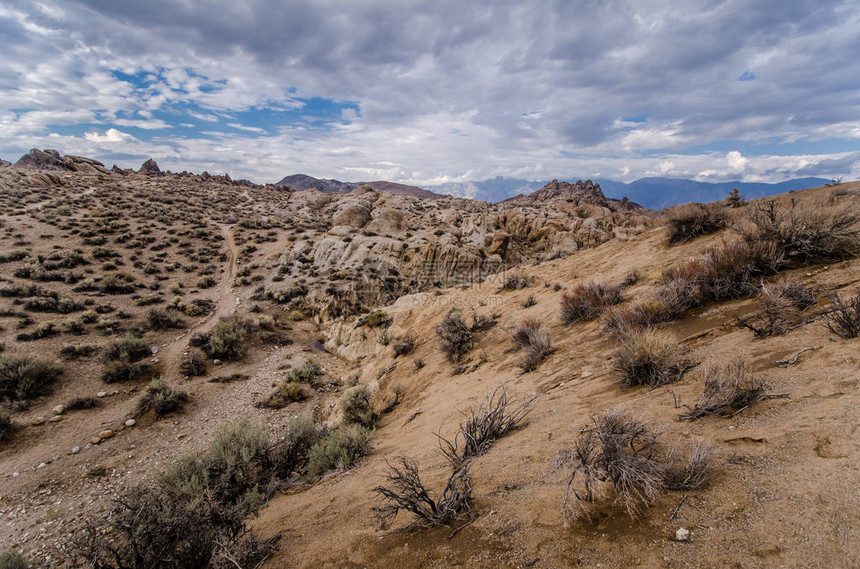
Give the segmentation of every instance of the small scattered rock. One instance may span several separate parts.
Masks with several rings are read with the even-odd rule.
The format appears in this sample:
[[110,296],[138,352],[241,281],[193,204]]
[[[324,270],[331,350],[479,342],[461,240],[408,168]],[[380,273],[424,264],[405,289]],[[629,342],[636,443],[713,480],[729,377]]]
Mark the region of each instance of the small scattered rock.
[[676,530],[675,537],[676,541],[683,542],[689,541],[691,536],[691,532],[687,529],[682,527]]
[[50,423],[55,423],[60,421],[64,418],[60,415],[54,415],[47,421]]
[[114,435],[114,431],[113,431],[109,429],[107,430],[101,431],[98,436],[102,440],[110,438]]
[[96,445],[101,444],[99,443],[103,440],[100,437],[96,436],[92,438],[91,438],[90,442],[88,446]]
[[87,443],[84,447],[83,450],[87,450],[91,449],[93,445],[91,443]]
[[77,454],[81,451],[81,447],[80,446],[76,446],[72,448],[71,453],[72,455]]
[[220,365],[221,361],[218,359],[214,359],[213,361],[213,365]]
[[105,391],[101,391],[96,394],[97,398],[102,398],[106,397],[107,393]]
[[55,415],[61,415],[64,413],[65,409],[64,405],[57,405],[52,409],[52,413]]
[[37,469],[41,469],[46,467],[48,463],[42,462],[37,466]]
[[46,422],[46,418],[42,416],[38,416],[31,421],[32,425],[36,426],[44,424]]
[[136,423],[135,419],[129,419],[123,424],[127,427],[133,427]]

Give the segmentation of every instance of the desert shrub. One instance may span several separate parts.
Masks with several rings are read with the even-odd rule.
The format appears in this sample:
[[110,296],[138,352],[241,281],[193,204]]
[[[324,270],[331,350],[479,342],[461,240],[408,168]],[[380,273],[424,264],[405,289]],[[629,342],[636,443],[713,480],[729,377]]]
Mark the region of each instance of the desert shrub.
[[285,377],[286,381],[290,381],[298,383],[307,383],[312,385],[316,385],[316,378],[317,378],[323,375],[323,370],[320,365],[311,359],[307,359],[302,365],[301,367],[288,370]]
[[656,298],[650,298],[631,306],[615,306],[608,309],[601,318],[602,331],[610,336],[617,338],[624,338],[632,333],[657,324],[670,321],[678,316],[676,312],[667,307],[662,301]]
[[372,394],[366,385],[357,385],[346,390],[340,400],[340,407],[343,414],[343,423],[347,425],[358,425],[367,429],[372,429],[375,425],[377,415],[374,410],[372,402]]
[[469,520],[472,514],[469,463],[465,463],[459,468],[454,470],[448,479],[445,488],[439,498],[434,500],[420,479],[418,463],[414,460],[406,457],[397,457],[394,464],[387,461],[388,470],[385,476],[385,485],[374,488],[374,492],[381,496],[384,505],[374,508],[380,523],[383,527],[395,519],[402,510],[412,514],[417,518],[408,527],[431,527],[461,525]]
[[471,330],[462,319],[460,310],[451,309],[443,318],[440,324],[436,327],[435,332],[439,340],[440,349],[448,356],[449,361],[456,362],[473,347],[473,334]]
[[7,551],[0,554],[0,569],[29,569],[30,565],[23,556],[16,552],[12,551]]
[[512,337],[512,341],[516,350],[525,350],[526,353],[523,359],[518,365],[525,372],[531,371],[537,368],[552,351],[549,334],[549,331],[543,328],[540,322],[534,319],[527,319],[515,325]]
[[132,335],[127,335],[119,339],[110,342],[107,348],[106,357],[109,360],[123,360],[135,362],[151,354],[151,349],[148,343],[145,339]]
[[727,203],[733,208],[738,208],[746,205],[746,200],[737,188],[733,188],[728,195],[726,199]]
[[554,469],[571,468],[562,508],[566,519],[589,518],[589,504],[602,501],[613,495],[614,503],[622,505],[630,517],[637,517],[643,508],[655,500],[663,490],[699,488],[708,483],[712,473],[710,458],[714,452],[709,444],[696,440],[688,450],[676,445],[666,450],[660,440],[659,433],[644,421],[633,416],[630,412],[614,408],[603,415],[591,418],[591,424],[582,428],[572,446],[558,453]]
[[8,401],[20,401],[34,398],[45,393],[60,375],[62,371],[49,360],[33,358],[29,356],[15,355],[0,355],[0,397]]
[[188,377],[201,376],[205,376],[207,371],[206,358],[198,351],[194,350],[190,350],[180,365],[180,373]]
[[210,357],[230,361],[242,359],[247,351],[249,336],[251,326],[249,322],[237,315],[222,317],[212,330],[204,350]]
[[595,319],[609,307],[623,301],[620,285],[605,285],[596,281],[584,283],[578,284],[569,291],[562,294],[560,310],[563,324],[568,325],[575,322]]
[[660,331],[645,329],[632,332],[621,340],[621,346],[613,353],[612,362],[614,370],[619,373],[622,384],[626,386],[646,385],[651,387],[673,383],[680,380],[686,372],[694,366],[686,357],[685,351],[670,334]]
[[472,313],[472,323],[469,328],[472,333],[479,333],[493,328],[498,322],[501,315],[499,313],[483,314],[478,314],[474,310]]
[[784,263],[784,258],[774,241],[751,241],[743,240],[708,249],[703,255],[691,259],[667,270],[656,293],[656,299],[662,304],[665,317],[671,320],[678,317],[682,312],[715,301],[724,301],[754,294],[758,290],[756,280],[767,275],[775,274]]
[[395,357],[407,355],[413,352],[415,348],[415,338],[410,334],[406,334],[406,335],[396,338],[391,342],[391,344]]
[[746,368],[746,362],[742,359],[736,359],[727,364],[721,365],[708,364],[703,371],[702,375],[704,384],[703,392],[699,400],[694,407],[681,414],[679,419],[692,421],[702,417],[713,415],[730,416],[760,400],[766,398],[766,384],[762,380],[752,377]]
[[216,285],[217,281],[211,276],[208,275],[201,278],[197,283],[197,287],[205,289],[210,288]]
[[185,391],[169,387],[164,379],[158,378],[154,378],[147,387],[145,393],[138,402],[136,409],[136,415],[140,416],[152,410],[156,419],[160,418],[170,413],[180,410],[189,400],[189,395]]
[[154,330],[165,330],[181,328],[185,325],[184,320],[180,317],[165,310],[166,309],[151,308],[147,313],[147,323],[150,328]]
[[308,292],[307,286],[301,283],[295,283],[288,288],[273,290],[265,289],[263,293],[264,297],[279,304],[286,304],[297,298],[300,298],[306,296]]
[[438,434],[441,452],[455,468],[472,458],[484,454],[496,441],[523,424],[529,412],[529,408],[535,397],[530,398],[520,403],[508,397],[506,385],[501,384],[486,394],[477,410],[470,408],[463,421],[459,422],[459,429],[453,439],[447,439]]
[[534,296],[535,295],[531,295],[520,305],[524,308],[528,308],[537,304],[537,302]]
[[[0,407],[0,442],[5,441],[14,430],[14,425],[8,412],[4,409]],[[2,564],[0,564],[0,569],[2,569]]]
[[65,404],[65,408],[67,411],[84,410],[98,407],[101,403],[99,399],[92,397],[75,397]]
[[669,490],[678,491],[694,490],[707,486],[713,478],[714,472],[712,460],[715,450],[711,444],[702,439],[695,438],[686,448],[680,444],[676,444],[667,450],[664,460],[664,487]]
[[136,362],[125,360],[112,360],[106,365],[102,375],[102,380],[106,383],[112,383],[137,379],[147,374],[150,369],[150,364],[143,362]]
[[780,251],[788,260],[801,263],[830,261],[852,258],[860,254],[860,215],[855,202],[847,202],[830,205],[802,206],[794,200],[782,205],[775,200],[769,200],[759,204],[749,213],[748,218],[752,227],[747,232],[747,240],[768,241],[775,243]]
[[758,299],[759,307],[755,314],[748,318],[738,318],[740,325],[753,331],[756,337],[764,337],[775,335],[785,334],[797,325],[801,319],[800,313],[814,303],[814,293],[794,280],[772,285],[764,285]]
[[194,347],[204,347],[209,341],[211,334],[207,332],[196,332],[191,335],[189,342],[189,346]]
[[728,219],[727,215],[717,206],[692,203],[674,209],[668,216],[666,222],[670,244],[689,242],[701,235],[714,233],[726,227]]
[[530,278],[524,275],[517,275],[515,274],[507,276],[504,282],[497,292],[501,292],[507,290],[516,290],[530,286],[531,282]]
[[308,456],[307,472],[308,476],[315,477],[336,469],[348,469],[357,464],[359,460],[371,452],[372,431],[359,426],[350,428],[342,428],[332,431],[323,439],[310,448]]
[[392,323],[393,318],[383,311],[375,311],[364,317],[363,323],[371,328],[387,327]]
[[829,330],[841,337],[847,339],[860,337],[860,292],[848,300],[844,300],[836,293],[831,293],[827,295],[831,304],[830,309],[824,316],[824,321]]
[[283,408],[291,403],[305,400],[308,396],[302,384],[294,380],[282,380],[278,385],[275,391],[269,395],[266,399],[257,404],[258,407],[277,409]]
[[109,294],[126,294],[133,293],[136,288],[133,277],[129,275],[121,273],[113,273],[104,277],[97,287],[102,292]]
[[317,425],[308,417],[294,418],[287,427],[285,436],[271,446],[269,454],[276,474],[283,478],[290,477],[292,473],[306,470],[310,451],[315,445],[325,438],[327,431]]

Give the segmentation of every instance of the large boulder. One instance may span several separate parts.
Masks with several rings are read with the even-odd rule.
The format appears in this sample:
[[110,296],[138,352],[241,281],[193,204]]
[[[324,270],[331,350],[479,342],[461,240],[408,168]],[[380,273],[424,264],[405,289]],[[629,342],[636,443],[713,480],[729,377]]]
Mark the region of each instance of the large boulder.
[[63,160],[58,151],[51,149],[47,149],[43,151],[33,148],[29,152],[21,157],[15,164],[16,167],[26,169],[51,170],[59,170],[76,171],[77,169],[72,162]]
[[163,174],[158,165],[154,159],[150,158],[142,164],[138,172],[139,173],[144,175],[153,176],[162,176]]
[[336,226],[348,226],[357,229],[363,228],[371,219],[371,213],[364,205],[353,203],[339,209],[335,214],[333,218],[333,224]]

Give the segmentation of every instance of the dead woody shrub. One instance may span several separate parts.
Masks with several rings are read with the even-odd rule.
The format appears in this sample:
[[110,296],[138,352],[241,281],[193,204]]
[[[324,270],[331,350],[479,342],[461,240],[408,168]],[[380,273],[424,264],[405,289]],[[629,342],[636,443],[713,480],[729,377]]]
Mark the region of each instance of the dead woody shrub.
[[707,364],[702,373],[704,384],[703,393],[697,403],[679,416],[681,420],[693,421],[702,417],[713,415],[730,416],[748,407],[757,401],[774,396],[768,396],[765,381],[753,378],[746,368],[746,360],[738,359],[725,364]]

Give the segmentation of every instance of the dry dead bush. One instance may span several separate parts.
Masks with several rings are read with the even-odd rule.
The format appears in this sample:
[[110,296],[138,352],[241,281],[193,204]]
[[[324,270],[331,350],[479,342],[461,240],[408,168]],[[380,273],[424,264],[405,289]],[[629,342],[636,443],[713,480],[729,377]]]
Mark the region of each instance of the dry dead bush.
[[415,460],[405,457],[397,457],[394,464],[387,461],[388,471],[385,476],[386,485],[374,487],[374,492],[382,496],[385,505],[374,508],[381,526],[386,527],[402,511],[409,512],[417,518],[407,528],[423,528],[443,526],[449,527],[467,522],[471,516],[471,493],[469,464],[465,463],[452,472],[439,499],[433,499],[420,479],[418,464]]
[[635,332],[657,324],[670,321],[678,316],[668,309],[664,303],[656,298],[651,298],[630,306],[618,306],[612,307],[605,312],[601,319],[602,331],[608,335],[617,338],[624,338]]
[[742,359],[738,359],[723,365],[708,364],[702,372],[704,387],[702,395],[697,403],[679,416],[681,420],[692,421],[707,416],[713,415],[730,416],[748,407],[757,401],[767,398],[766,391],[766,385],[763,380],[753,378],[746,368],[746,362]]
[[632,332],[621,340],[621,345],[614,353],[612,357],[613,368],[620,374],[621,381],[624,386],[646,385],[652,387],[678,382],[685,373],[695,366],[686,356],[686,350],[679,345],[676,339],[666,332],[648,329],[644,329]]
[[714,233],[726,227],[729,218],[722,209],[712,204],[707,205],[692,203],[674,209],[668,216],[666,222],[670,244],[689,242],[701,235]]
[[606,285],[596,281],[578,284],[569,291],[562,294],[560,310],[563,324],[568,325],[575,322],[590,320],[596,318],[610,306],[621,303],[624,299],[621,293],[622,285]]
[[415,348],[415,340],[414,336],[410,334],[406,334],[393,340],[391,343],[395,357],[407,355],[413,352]]
[[836,293],[827,294],[831,304],[830,310],[824,316],[824,321],[829,330],[841,337],[847,339],[860,337],[860,293],[845,301]]
[[472,332],[462,319],[461,312],[451,309],[443,318],[440,324],[436,327],[435,332],[439,340],[440,349],[447,355],[450,361],[455,362],[459,361],[472,347],[473,343]]
[[759,204],[750,212],[748,217],[751,227],[746,230],[747,240],[774,242],[788,260],[798,263],[822,262],[856,257],[860,252],[860,211],[855,200],[826,204],[805,205],[793,200],[786,204],[781,204],[775,200],[769,200]]
[[591,505],[612,497],[615,504],[621,504],[629,516],[638,517],[644,507],[655,501],[664,490],[684,489],[689,490],[702,487],[710,481],[712,472],[711,459],[713,451],[710,445],[698,440],[687,450],[676,444],[667,451],[660,440],[661,433],[627,411],[615,408],[603,415],[592,418],[591,425],[582,429],[572,447],[559,452],[553,470],[570,468],[562,509],[566,521],[583,517],[590,520],[589,511]]
[[482,455],[498,440],[522,424],[530,411],[530,407],[536,396],[519,403],[513,399],[509,398],[506,385],[501,384],[486,394],[477,410],[470,408],[465,417],[459,424],[459,429],[452,441],[437,434],[441,451],[455,469],[471,458]]
[[531,371],[537,368],[552,351],[550,340],[549,331],[543,328],[541,323],[534,319],[527,319],[515,325],[512,337],[515,350],[525,350],[525,357],[518,365],[525,372]]
[[785,334],[801,323],[801,312],[810,307],[814,302],[814,293],[796,281],[788,281],[771,285],[764,285],[759,296],[759,309],[751,317],[737,319],[740,325],[753,331],[756,337],[762,338],[768,336]]

